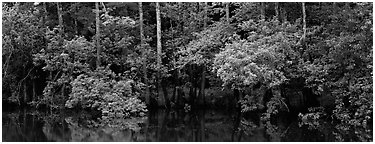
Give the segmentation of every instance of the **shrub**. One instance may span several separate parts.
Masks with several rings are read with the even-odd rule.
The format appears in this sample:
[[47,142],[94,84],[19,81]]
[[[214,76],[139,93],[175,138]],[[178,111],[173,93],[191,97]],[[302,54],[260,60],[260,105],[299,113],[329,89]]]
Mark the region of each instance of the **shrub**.
[[112,117],[144,116],[147,111],[145,103],[141,101],[138,97],[142,90],[143,84],[127,78],[120,74],[118,75],[113,72],[107,68],[100,68],[96,71],[83,74],[79,75],[75,80],[71,82],[72,87],[72,91],[69,96],[69,100],[66,102],[65,106],[69,108],[80,107],[93,109],[101,111],[103,116]]

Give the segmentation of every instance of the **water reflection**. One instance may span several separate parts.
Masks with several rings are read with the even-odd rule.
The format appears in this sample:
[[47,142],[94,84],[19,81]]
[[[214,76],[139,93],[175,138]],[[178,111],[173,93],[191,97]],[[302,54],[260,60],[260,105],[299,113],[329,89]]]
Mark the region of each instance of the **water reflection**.
[[206,141],[213,142],[218,141],[222,142],[237,141],[258,141],[262,142],[269,141],[332,141],[332,135],[325,135],[324,132],[299,127],[297,122],[282,118],[274,124],[268,123],[263,124],[259,119],[260,115],[256,113],[247,115],[248,119],[241,116],[234,112],[218,111],[210,110],[187,113],[183,111],[169,111],[163,110],[149,111],[146,117],[142,118],[122,119],[117,119],[95,118],[89,114],[83,113],[57,113],[53,114],[34,111],[25,111],[3,112],[3,141],[71,141],[78,142],[82,141],[89,142],[93,141],[98,142],[124,141],[125,142],[157,142],[161,141],[184,142],[191,142]]

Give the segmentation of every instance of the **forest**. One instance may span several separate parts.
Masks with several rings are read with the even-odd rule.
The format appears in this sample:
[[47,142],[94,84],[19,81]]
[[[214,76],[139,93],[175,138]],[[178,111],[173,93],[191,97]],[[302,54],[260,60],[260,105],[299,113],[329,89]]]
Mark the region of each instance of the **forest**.
[[[9,141],[5,135],[4,111],[28,109],[33,109],[35,115],[42,115],[47,123],[64,111],[73,113],[84,112],[97,119],[88,121],[91,127],[116,126],[121,129],[139,130],[145,118],[153,116],[150,111],[162,110],[161,114],[170,117],[169,112],[201,114],[201,110],[224,110],[237,114],[235,126],[247,135],[253,135],[259,126],[264,127],[270,141],[292,141],[284,138],[300,127],[305,127],[333,138],[322,141],[373,141],[373,78],[373,4],[369,2],[34,2],[2,2],[2,81],[3,141]],[[81,133],[88,131],[79,127],[78,120],[60,118],[71,128]],[[283,116],[298,122],[295,126],[278,126]],[[21,115],[7,115],[9,122],[29,118]],[[204,135],[208,135],[200,123],[198,134],[203,136],[195,140],[206,141]],[[73,139],[77,141],[91,141],[86,139]],[[161,129],[154,130],[160,133],[167,130]],[[159,136],[156,141],[166,141]],[[242,133],[239,139],[246,139]],[[70,139],[58,139],[65,142]],[[256,119],[254,123],[250,119]]]

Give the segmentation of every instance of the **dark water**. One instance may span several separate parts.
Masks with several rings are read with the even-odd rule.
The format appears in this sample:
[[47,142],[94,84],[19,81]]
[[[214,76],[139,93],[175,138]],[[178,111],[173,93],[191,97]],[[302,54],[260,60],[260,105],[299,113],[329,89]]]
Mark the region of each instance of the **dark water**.
[[334,136],[331,135],[328,128],[323,130],[309,130],[306,126],[299,127],[298,122],[287,116],[277,118],[274,124],[264,124],[259,120],[260,114],[255,113],[240,117],[236,112],[207,110],[187,113],[183,111],[172,111],[160,110],[148,112],[147,116],[143,118],[121,119],[97,119],[88,114],[83,113],[63,112],[53,114],[42,112],[27,110],[19,110],[15,111],[2,113],[2,141],[26,141],[30,142],[41,141],[61,141],[59,142],[72,141],[79,142],[104,141],[109,142],[122,141],[127,142],[131,141],[152,142],[168,141],[177,142],[181,141],[186,142],[206,141],[211,142],[229,142],[233,141],[252,142],[287,141],[334,141]]

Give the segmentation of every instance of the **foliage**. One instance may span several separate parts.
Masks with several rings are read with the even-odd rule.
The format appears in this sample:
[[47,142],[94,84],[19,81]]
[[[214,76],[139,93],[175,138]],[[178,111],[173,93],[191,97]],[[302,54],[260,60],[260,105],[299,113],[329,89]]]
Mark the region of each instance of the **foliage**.
[[[102,22],[101,39],[101,46],[102,44],[104,63],[111,63],[119,65],[131,64],[132,65],[139,64],[140,62],[139,57],[136,50],[133,45],[134,37],[129,31],[133,30],[137,26],[135,21],[131,18],[122,16],[123,17],[117,16],[112,16],[108,14],[111,10],[110,9],[104,13],[101,17]],[[131,55],[124,55],[129,53]]]
[[[34,65],[44,65],[42,69],[50,72],[50,78],[47,85],[44,89],[43,94],[43,99],[40,100],[40,104],[41,103],[47,104],[51,106],[57,106],[53,103],[61,104],[66,102],[66,98],[63,94],[61,100],[57,100],[54,96],[62,85],[67,85],[73,80],[73,76],[89,70],[89,58],[93,56],[95,51],[94,46],[91,42],[88,42],[85,38],[81,37],[77,37],[69,41],[67,40],[63,40],[60,33],[58,33],[60,29],[56,29],[53,31],[48,31],[47,36],[50,41],[48,44],[47,48],[43,49],[38,53],[34,55]],[[62,105],[56,105],[62,107]],[[57,73],[54,75],[52,74]]]
[[194,33],[196,38],[197,39],[193,40],[187,45],[185,47],[181,47],[179,52],[181,55],[180,61],[181,65],[185,65],[189,63],[201,65],[210,66],[214,57],[215,54],[219,52],[220,48],[224,47],[224,43],[227,41],[233,30],[233,28],[223,22],[216,22],[208,28],[207,28],[199,33]]
[[298,116],[301,121],[299,123],[300,128],[303,125],[308,125],[308,128],[311,129],[320,129],[321,127],[320,120],[324,118],[323,117],[327,116],[326,115],[326,114],[323,107],[316,107],[312,108],[309,108],[309,113],[303,114],[299,113]]
[[146,111],[146,105],[141,101],[138,98],[142,90],[143,84],[127,78],[119,74],[115,74],[107,68],[101,68],[96,71],[85,74],[79,75],[75,80],[71,82],[72,87],[72,91],[69,98],[70,99],[66,102],[65,106],[69,108],[77,107],[88,108],[101,111],[103,116],[110,117],[115,117],[122,118],[120,117],[139,116],[144,116]]
[[295,54],[292,48],[295,44],[299,34],[296,25],[292,25],[288,23],[280,24],[277,20],[267,21],[258,21],[250,20],[243,22],[240,26],[241,28],[248,31],[248,36],[246,39],[242,39],[237,35],[233,35],[231,43],[227,44],[221,52],[215,56],[213,69],[226,85],[230,86],[233,88],[241,88],[254,85],[259,82],[263,83],[270,88],[279,85],[288,79],[283,74],[282,68],[292,62],[287,59],[287,56]]
[[344,131],[357,131],[361,129],[362,136],[358,135],[359,141],[368,141],[372,136],[370,135],[371,131],[368,127],[373,127],[366,121],[372,121],[372,115],[373,111],[372,102],[372,39],[372,3],[345,3],[345,5],[338,5],[329,11],[335,11],[327,16],[329,23],[323,26],[324,28],[320,32],[313,36],[309,42],[310,51],[306,51],[305,55],[316,58],[314,61],[309,61],[306,65],[307,74],[306,77],[306,82],[309,87],[312,87],[315,92],[324,96],[330,93],[336,97],[335,104],[335,109],[333,113],[334,118],[340,121],[341,124],[337,126]]
[[279,111],[285,111],[289,110],[287,107],[287,106],[284,101],[285,98],[284,98],[280,96],[273,96],[267,103],[267,107],[266,112],[262,114],[261,120],[265,122],[267,122],[271,120],[271,116],[279,113]]
[[241,112],[243,113],[256,110],[259,109],[263,109],[264,107],[264,105],[258,102],[257,97],[253,95],[246,95],[243,99],[239,101],[239,102],[241,106]]
[[26,83],[26,78],[34,78],[35,74],[35,71],[31,71],[32,61],[32,55],[39,51],[41,48],[45,47],[44,34],[44,29],[39,26],[39,20],[37,14],[37,12],[28,5],[19,4],[15,4],[12,6],[6,3],[2,3],[2,70],[3,86],[3,98],[7,98],[10,96],[11,101],[18,101],[19,92],[19,88],[21,83]]
[[[267,96],[263,93],[255,95],[249,94],[240,101],[242,113],[266,107],[266,113],[262,116],[266,120],[270,120],[272,116],[283,110],[289,111],[286,100],[289,92],[281,93],[281,88],[298,86],[298,88],[310,89],[322,99],[335,97],[334,105],[325,107],[333,122],[338,122],[336,136],[342,140],[371,141],[373,105],[372,91],[373,27],[372,3],[353,2],[347,3],[305,3],[307,17],[302,21],[301,3],[242,3],[235,2],[227,3],[216,2],[200,3],[161,3],[162,37],[162,68],[156,66],[156,54],[155,5],[151,3],[144,3],[144,44],[140,44],[140,38],[137,3],[100,3],[100,45],[95,45],[93,38],[95,34],[95,12],[93,3],[60,3],[62,8],[63,25],[57,27],[58,21],[56,3],[2,3],[3,21],[2,65],[3,71],[3,100],[25,104],[44,104],[48,106],[62,108],[64,103],[68,107],[78,107],[99,110],[107,117],[124,117],[143,114],[145,105],[138,99],[143,87],[139,82],[145,74],[148,86],[155,89],[157,85],[156,72],[161,72],[164,89],[170,84],[190,86],[192,101],[200,81],[202,87],[216,87],[220,85],[241,91],[254,90],[260,84],[264,90],[272,91],[273,96],[261,104],[260,100]],[[319,122],[323,116],[317,112],[310,112],[300,116],[304,124],[319,127],[315,122]],[[97,57],[101,58],[102,65],[109,68],[101,68],[94,63]],[[38,102],[32,101],[38,93],[44,95]],[[38,82],[37,88],[28,87],[33,82]],[[96,47],[101,47],[102,52],[96,56]],[[148,73],[141,73],[144,65]],[[349,139],[345,139],[349,135],[355,135]],[[225,10],[228,3],[229,13]],[[21,90],[25,98],[21,99]],[[190,105],[186,105],[186,110],[190,109]],[[229,14],[228,22],[225,14]],[[211,79],[205,83],[205,78]],[[302,25],[306,21],[306,28]],[[34,96],[28,95],[32,91]]]
[[285,131],[283,132],[281,128],[273,124],[269,121],[267,121],[266,123],[265,121],[266,133],[271,137],[271,141],[281,141],[281,137],[283,137],[285,133]]

